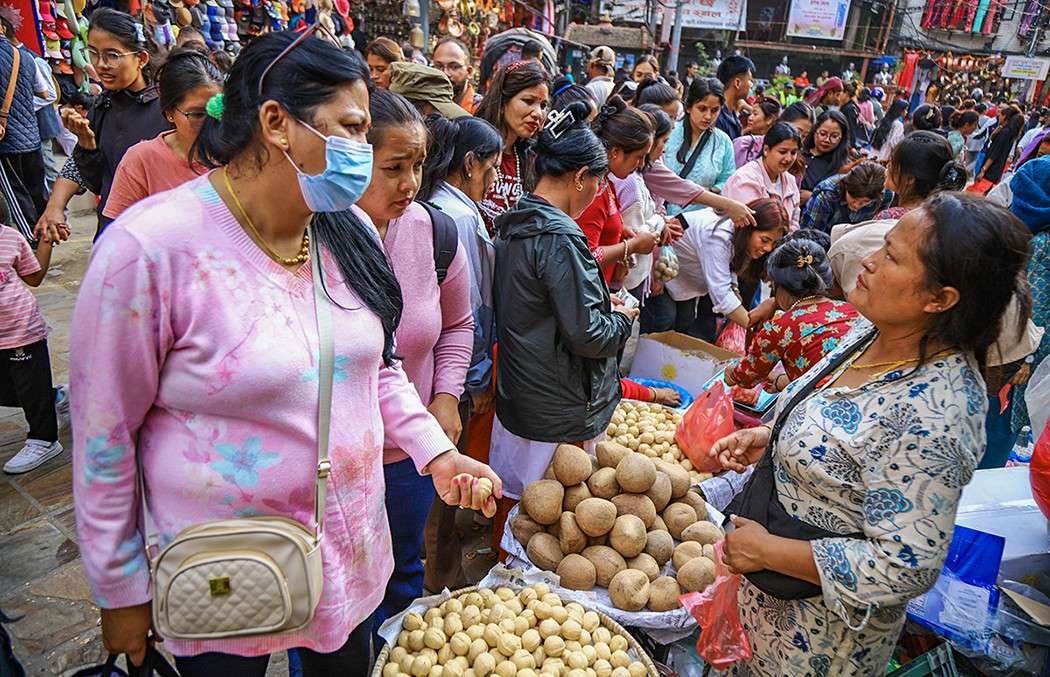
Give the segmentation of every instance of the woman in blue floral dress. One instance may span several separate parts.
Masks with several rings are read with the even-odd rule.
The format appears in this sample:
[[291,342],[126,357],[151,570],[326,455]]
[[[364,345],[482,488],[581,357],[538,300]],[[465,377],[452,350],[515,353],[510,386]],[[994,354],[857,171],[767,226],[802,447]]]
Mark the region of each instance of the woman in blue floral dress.
[[[821,593],[801,600],[779,600],[743,578],[739,596],[740,617],[752,643],[753,658],[728,670],[732,675],[883,675],[905,619],[905,603],[929,589],[937,579],[951,540],[958,499],[983,454],[986,400],[981,368],[1009,299],[1020,292],[1017,275],[1024,267],[1028,233],[1010,213],[971,195],[945,192],[908,214],[887,235],[884,247],[864,261],[864,269],[849,300],[864,317],[833,352],[785,391],[776,413],[840,354],[849,356],[788,413],[772,456],[774,495],[789,516],[836,535],[811,541],[774,536],[758,523],[737,517],[725,543],[726,564],[738,574],[768,570],[814,584]],[[772,433],[767,426],[740,431],[716,443],[712,451],[727,469],[739,470],[761,458]],[[997,276],[977,275],[981,271],[998,270]]]

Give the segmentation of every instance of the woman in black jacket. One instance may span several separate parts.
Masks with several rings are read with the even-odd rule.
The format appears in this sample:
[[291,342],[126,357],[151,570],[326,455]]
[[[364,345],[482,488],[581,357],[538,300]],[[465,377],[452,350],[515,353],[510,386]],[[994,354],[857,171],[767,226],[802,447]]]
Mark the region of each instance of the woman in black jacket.
[[47,206],[36,226],[37,238],[47,231],[52,241],[69,232],[65,217],[65,210],[71,198],[84,187],[99,196],[97,237],[111,220],[102,215],[118,164],[131,146],[171,129],[160,108],[158,90],[150,83],[152,43],[147,29],[128,14],[107,8],[99,8],[92,15],[88,38],[88,55],[105,90],[96,100],[86,119],[71,109],[63,110],[63,123],[77,136],[78,144],[57,179]]
[[582,231],[575,222],[603,185],[608,164],[605,148],[584,122],[591,111],[585,103],[576,102],[551,114],[538,139],[535,169],[538,182],[533,192],[522,197],[515,208],[497,217],[496,266],[494,293],[499,354],[497,362],[497,417],[492,433],[491,465],[503,481],[504,496],[517,499],[527,484],[542,477],[558,442],[587,443],[604,431],[621,396],[616,356],[628,338],[638,311],[614,305]]
[[1002,177],[1008,165],[1018,139],[1023,131],[1024,121],[1024,116],[1018,108],[1012,106],[1002,109],[999,115],[999,123],[991,138],[989,148],[984,161],[975,178],[976,183],[985,178],[993,184],[998,184]]

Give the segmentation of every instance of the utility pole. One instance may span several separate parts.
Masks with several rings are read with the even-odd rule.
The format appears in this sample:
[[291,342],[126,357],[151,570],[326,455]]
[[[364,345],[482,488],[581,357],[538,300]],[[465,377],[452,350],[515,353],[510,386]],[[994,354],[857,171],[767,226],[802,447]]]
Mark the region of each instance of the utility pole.
[[667,63],[665,67],[667,71],[673,70],[677,72],[680,52],[684,8],[686,0],[677,0],[676,4],[670,54]]

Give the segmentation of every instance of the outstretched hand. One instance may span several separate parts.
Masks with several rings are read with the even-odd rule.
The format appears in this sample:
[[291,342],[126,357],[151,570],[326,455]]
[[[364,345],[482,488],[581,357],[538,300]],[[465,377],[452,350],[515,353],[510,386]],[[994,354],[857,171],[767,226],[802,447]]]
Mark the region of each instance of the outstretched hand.
[[[450,450],[433,459],[427,467],[439,497],[447,504],[482,512],[487,517],[495,516],[497,499],[502,497],[502,482],[489,466],[462,454],[455,450]],[[485,484],[491,484],[490,489]]]

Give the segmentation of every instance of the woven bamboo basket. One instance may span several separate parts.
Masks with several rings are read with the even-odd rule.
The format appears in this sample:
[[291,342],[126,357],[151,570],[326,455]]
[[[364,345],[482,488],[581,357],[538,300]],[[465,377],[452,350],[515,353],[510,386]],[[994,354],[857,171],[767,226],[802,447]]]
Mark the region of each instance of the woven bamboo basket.
[[[589,609],[585,610],[594,611],[599,617],[602,626],[608,629],[614,634],[622,635],[627,641],[629,647],[646,667],[649,677],[659,677],[659,673],[652,660],[633,636],[628,632],[616,621],[597,609]],[[388,643],[383,648],[375,662],[371,677],[382,677],[382,671],[389,658],[391,647]],[[478,590],[478,586],[469,586],[451,593],[450,599],[457,598]]]

